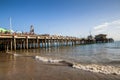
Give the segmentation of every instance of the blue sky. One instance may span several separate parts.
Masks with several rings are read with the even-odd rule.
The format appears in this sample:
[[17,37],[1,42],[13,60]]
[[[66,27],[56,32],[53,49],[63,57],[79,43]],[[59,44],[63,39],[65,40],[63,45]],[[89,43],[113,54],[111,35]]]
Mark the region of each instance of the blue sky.
[[[30,25],[33,25],[35,29],[35,33],[40,34],[45,34],[45,33],[53,35],[55,34],[60,35],[69,36],[86,37],[89,33],[89,31],[91,31],[93,35],[100,34],[98,33],[103,33],[108,34],[108,37],[112,37],[116,39],[116,40],[120,40],[119,29],[120,31],[120,0],[0,0],[0,26],[9,29],[9,19],[11,16],[12,20],[12,28],[14,31],[18,31],[29,32],[30,28]],[[110,25],[106,25],[106,23],[108,24]]]

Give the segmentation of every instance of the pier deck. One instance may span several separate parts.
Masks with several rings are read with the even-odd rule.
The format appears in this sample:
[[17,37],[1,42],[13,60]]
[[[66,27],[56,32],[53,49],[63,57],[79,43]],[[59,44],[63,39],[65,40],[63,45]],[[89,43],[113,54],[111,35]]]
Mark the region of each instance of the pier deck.
[[48,35],[33,35],[17,34],[0,34],[0,48],[6,50],[10,50],[23,49],[27,49],[36,48],[45,47],[58,46],[67,45],[65,46],[70,45],[76,45],[81,43],[81,42],[80,38],[65,36]]

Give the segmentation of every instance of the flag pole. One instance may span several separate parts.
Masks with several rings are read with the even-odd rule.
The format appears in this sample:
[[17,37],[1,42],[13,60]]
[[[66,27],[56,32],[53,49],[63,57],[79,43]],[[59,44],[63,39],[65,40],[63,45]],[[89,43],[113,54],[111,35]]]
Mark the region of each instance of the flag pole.
[[12,25],[11,16],[10,18],[10,34],[12,30]]

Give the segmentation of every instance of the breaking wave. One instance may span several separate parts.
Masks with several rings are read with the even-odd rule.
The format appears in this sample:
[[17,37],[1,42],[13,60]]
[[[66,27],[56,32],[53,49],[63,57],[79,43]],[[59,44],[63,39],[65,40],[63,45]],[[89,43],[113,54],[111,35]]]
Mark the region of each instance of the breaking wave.
[[120,75],[120,66],[116,67],[117,66],[108,65],[104,65],[100,64],[102,65],[98,64],[83,64],[72,62],[70,62],[65,60],[59,59],[55,59],[47,57],[37,56],[26,56],[18,54],[11,54],[15,56],[26,57],[31,57],[37,60],[44,62],[54,64],[58,64],[56,65],[62,64],[62,65],[71,67],[77,69],[79,69],[92,72],[100,73],[107,74]]
[[106,66],[104,65],[99,65],[95,64],[87,65],[78,64],[74,64],[73,67],[74,68],[80,69],[88,71],[100,73],[109,74],[120,75],[120,68],[118,67],[111,66],[107,65]]
[[56,59],[48,58],[39,56],[35,56],[35,59],[37,59],[44,62],[54,63],[58,63],[64,60]]
[[107,74],[120,75],[120,67],[111,66],[107,65],[103,65],[93,64],[87,64],[89,65],[84,64],[80,64],[72,62],[70,62],[60,59],[54,59],[46,57],[36,56],[35,55],[35,59],[45,62],[57,64],[60,63],[60,64],[64,64],[70,67],[83,70],[93,72]]

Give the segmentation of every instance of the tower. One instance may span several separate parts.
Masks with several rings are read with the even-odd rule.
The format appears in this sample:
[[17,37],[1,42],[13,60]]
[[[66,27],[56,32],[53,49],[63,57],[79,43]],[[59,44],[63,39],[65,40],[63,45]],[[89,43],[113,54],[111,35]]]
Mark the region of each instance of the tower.
[[93,39],[92,33],[91,35],[91,31],[89,31],[90,36],[89,34],[88,39],[91,40]]
[[30,34],[34,34],[34,28],[32,24],[30,27]]

